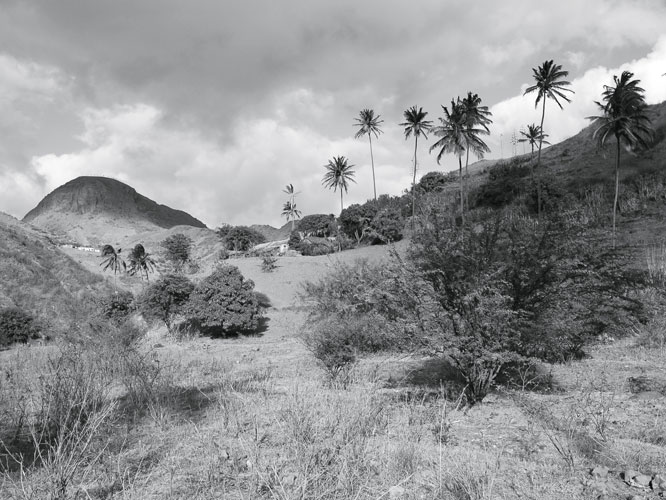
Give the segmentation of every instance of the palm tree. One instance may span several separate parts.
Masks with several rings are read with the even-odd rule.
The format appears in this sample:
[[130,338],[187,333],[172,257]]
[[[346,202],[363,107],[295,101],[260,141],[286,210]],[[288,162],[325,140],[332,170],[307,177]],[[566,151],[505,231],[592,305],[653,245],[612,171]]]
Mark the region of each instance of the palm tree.
[[379,126],[384,121],[380,119],[380,115],[374,116],[374,110],[366,108],[360,111],[359,118],[354,119],[358,122],[353,126],[358,126],[359,130],[355,135],[356,139],[363,137],[364,135],[368,135],[370,147],[371,160],[373,183],[374,200],[377,201],[376,184],[375,179],[374,162],[371,137],[373,133],[377,139],[382,132]]
[[488,125],[492,123],[491,117],[492,115],[487,106],[481,106],[482,99],[477,94],[473,94],[469,91],[467,95],[461,102],[466,116],[467,135],[476,137],[477,141],[471,141],[466,149],[465,180],[465,197],[468,210],[469,206],[467,197],[469,177],[468,173],[469,155],[471,149],[480,161],[484,154],[491,151],[483,141],[478,138],[479,135],[489,135],[489,130]]
[[545,140],[545,137],[548,137],[548,134],[543,134],[539,126],[535,124],[531,124],[527,126],[527,130],[521,130],[520,133],[523,137],[517,140],[520,142],[528,142],[531,146],[531,153],[534,157],[534,151],[535,147],[541,142],[545,144],[551,144]]
[[[535,101],[535,109],[542,100],[542,114],[540,126],[540,130],[543,131],[543,127],[545,115],[546,98],[552,98],[562,110],[563,106],[557,98],[561,98],[568,102],[572,101],[562,92],[569,92],[574,93],[573,89],[565,88],[572,83],[562,79],[567,77],[568,71],[562,70],[561,65],[556,65],[552,59],[544,62],[539,68],[533,68],[533,77],[536,83],[525,90],[524,95],[537,91],[537,97]],[[540,218],[541,208],[541,183],[537,182],[537,209]],[[543,135],[539,142],[537,161],[537,169],[540,165],[540,162],[543,139]]]
[[120,255],[122,249],[118,248],[117,252],[112,245],[107,244],[102,247],[101,256],[104,260],[100,264],[100,266],[104,266],[102,270],[105,271],[110,268],[114,273],[114,287],[117,288],[116,283],[116,275],[121,269],[125,271],[127,267],[125,262]]
[[343,209],[343,191],[348,192],[348,181],[357,182],[353,179],[355,172],[351,169],[355,165],[348,164],[348,160],[343,156],[338,156],[328,161],[328,163],[324,166],[326,172],[322,180],[322,184],[329,189],[333,188],[334,192],[340,187],[341,213]]
[[415,202],[416,192],[415,188],[417,167],[417,154],[418,140],[419,136],[423,136],[427,141],[427,133],[432,129],[432,121],[424,119],[428,113],[419,108],[418,111],[416,105],[404,111],[403,115],[405,119],[405,122],[398,124],[404,127],[405,141],[413,134],[415,141],[413,168],[412,199],[412,228],[414,227],[415,211]]
[[460,205],[462,220],[464,224],[464,200],[462,170],[462,156],[467,148],[466,127],[466,119],[463,107],[459,98],[458,101],[451,100],[451,111],[448,110],[446,106],[442,106],[444,117],[439,117],[441,125],[432,128],[432,133],[441,138],[430,147],[429,152],[432,152],[435,148],[440,148],[437,158],[438,165],[444,153],[451,153],[458,156],[459,164],[460,196]]
[[296,204],[291,201],[288,201],[284,203],[282,216],[286,216],[288,223],[290,219],[292,223],[292,231],[296,230],[295,229],[295,220],[301,218],[301,212],[296,208]]
[[592,134],[598,140],[599,146],[603,147],[610,136],[615,136],[616,142],[615,185],[615,193],[613,207],[613,246],[615,246],[616,222],[616,214],[619,190],[619,174],[621,145],[623,141],[628,149],[634,149],[638,147],[648,147],[654,133],[644,97],[644,89],[639,86],[640,80],[632,80],[634,74],[628,71],[624,71],[619,78],[615,74],[614,79],[615,86],[604,86],[602,97],[603,102],[594,101],[603,115],[588,117],[600,126]]
[[142,244],[138,243],[132,250],[129,257],[130,267],[128,272],[130,275],[134,275],[138,272],[143,279],[144,272],[147,282],[149,279],[148,273],[154,271],[155,267],[155,263],[150,254],[146,252]]

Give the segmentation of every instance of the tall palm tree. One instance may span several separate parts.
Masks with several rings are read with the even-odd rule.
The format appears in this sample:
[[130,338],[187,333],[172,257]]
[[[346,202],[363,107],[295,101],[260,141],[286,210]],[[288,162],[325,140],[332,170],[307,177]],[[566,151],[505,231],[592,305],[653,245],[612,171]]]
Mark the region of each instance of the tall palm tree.
[[125,262],[120,255],[122,249],[118,248],[117,252],[112,245],[107,244],[103,246],[101,253],[103,260],[100,264],[100,266],[104,266],[102,270],[105,271],[110,268],[114,273],[114,288],[117,288],[116,281],[116,274],[122,270],[126,270],[127,267]]
[[152,258],[149,253],[146,252],[144,246],[139,243],[131,250],[129,258],[130,263],[130,267],[128,272],[130,275],[134,275],[138,272],[141,278],[145,275],[147,282],[149,279],[148,273],[154,271],[155,267],[155,262]]
[[596,101],[595,102],[602,114],[598,116],[588,117],[600,126],[593,132],[593,137],[597,139],[600,147],[604,146],[609,137],[614,136],[616,140],[615,186],[615,193],[613,207],[613,246],[615,246],[616,224],[616,216],[619,188],[619,175],[621,143],[625,144],[628,149],[634,149],[638,147],[648,147],[654,133],[644,97],[644,89],[639,86],[640,80],[632,79],[634,75],[628,71],[624,71],[619,78],[615,74],[614,79],[615,86],[605,86],[602,95],[603,103]]
[[451,111],[446,106],[442,106],[444,117],[439,117],[440,125],[433,127],[431,131],[436,136],[441,138],[430,147],[429,152],[432,152],[435,148],[440,148],[437,158],[438,165],[444,153],[451,153],[458,156],[459,164],[460,196],[460,205],[462,220],[464,224],[464,199],[462,169],[462,157],[466,150],[467,145],[466,130],[466,119],[463,106],[458,98],[458,101],[451,100]]
[[460,101],[466,116],[467,136],[474,136],[478,139],[475,141],[471,141],[466,149],[465,180],[465,197],[467,206],[469,210],[468,195],[468,188],[469,176],[468,172],[469,156],[470,150],[476,155],[479,160],[482,159],[484,154],[491,151],[483,141],[478,138],[479,135],[489,135],[489,126],[492,122],[491,118],[492,114],[486,106],[481,105],[482,100],[478,95],[468,91],[467,96]]
[[283,207],[282,216],[286,216],[288,223],[290,219],[292,223],[292,231],[296,230],[295,229],[295,220],[301,218],[301,212],[296,208],[296,204],[291,201],[286,201]]
[[322,180],[322,184],[329,189],[333,187],[334,193],[338,188],[340,189],[341,213],[343,209],[343,191],[348,192],[348,181],[356,182],[353,178],[355,173],[352,169],[353,165],[349,164],[347,159],[343,156],[332,157],[324,167],[326,172]]
[[526,130],[524,129],[520,131],[520,135],[524,136],[517,140],[522,143],[527,142],[531,145],[531,153],[534,157],[534,150],[536,145],[537,147],[540,141],[544,144],[551,144],[545,140],[545,137],[548,137],[548,134],[543,134],[540,127],[535,124],[528,125]]
[[419,136],[423,136],[427,141],[427,133],[432,129],[432,121],[425,119],[428,113],[424,111],[416,106],[412,107],[404,111],[403,115],[405,119],[405,122],[398,124],[404,127],[405,141],[413,134],[415,141],[413,167],[412,200],[412,228],[414,227],[415,211],[415,202],[416,192],[415,188],[417,167],[417,154],[418,140]]
[[357,139],[367,135],[369,139],[372,171],[374,200],[377,200],[376,186],[375,177],[374,162],[371,137],[374,134],[377,139],[382,132],[379,125],[384,122],[380,119],[380,115],[375,116],[374,110],[366,108],[360,111],[359,118],[354,119],[358,122],[354,126],[360,127],[355,136]]
[[[533,77],[536,83],[525,90],[524,95],[534,92],[538,92],[535,102],[535,109],[542,100],[542,114],[540,126],[540,130],[543,131],[546,101],[549,98],[555,101],[558,106],[563,109],[558,97],[570,103],[572,101],[563,92],[575,93],[572,89],[566,88],[572,84],[568,81],[564,80],[568,75],[568,71],[562,70],[561,65],[555,64],[553,60],[547,60],[542,65],[537,68],[533,68]],[[537,209],[540,218],[541,208],[541,183],[537,182]],[[541,153],[543,141],[543,136],[539,141],[537,161],[537,169],[540,165]]]

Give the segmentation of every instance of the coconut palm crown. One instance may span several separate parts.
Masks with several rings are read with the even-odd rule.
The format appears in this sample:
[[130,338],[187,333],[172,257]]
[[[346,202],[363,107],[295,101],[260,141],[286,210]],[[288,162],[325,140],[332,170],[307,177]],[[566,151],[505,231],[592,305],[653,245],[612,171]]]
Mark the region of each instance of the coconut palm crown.
[[348,163],[348,160],[343,156],[332,157],[324,167],[326,172],[322,180],[322,184],[329,189],[333,188],[334,192],[339,188],[340,189],[341,211],[343,210],[343,191],[348,192],[348,185],[349,181],[356,182],[353,178],[355,173],[352,169],[353,165]]

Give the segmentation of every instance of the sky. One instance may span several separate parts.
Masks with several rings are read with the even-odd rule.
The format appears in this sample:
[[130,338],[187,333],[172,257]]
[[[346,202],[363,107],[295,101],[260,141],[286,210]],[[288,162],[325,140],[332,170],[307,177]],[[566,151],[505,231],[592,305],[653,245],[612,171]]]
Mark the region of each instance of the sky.
[[[666,0],[561,0],[551,3],[522,0],[480,0],[475,2],[380,0],[187,0],[0,0],[0,210],[20,219],[48,193],[77,176],[98,175],[116,178],[157,202],[189,213],[213,228],[224,223],[283,225],[284,186],[294,184],[297,208],[304,214],[340,212],[340,194],[323,188],[324,165],[335,156],[345,156],[355,167],[355,181],[344,196],[345,206],[372,198],[373,192],[368,140],[354,138],[359,111],[368,107],[381,116],[383,133],[373,143],[377,192],[398,195],[411,185],[414,142],[403,137],[403,111],[416,104],[437,124],[443,106],[472,90],[493,113],[488,158],[506,158],[523,151],[523,143],[513,147],[510,137],[541,118],[541,109],[534,109],[534,94],[522,95],[532,81],[532,69],[551,59],[568,71],[574,94],[563,110],[548,100],[544,128],[552,144],[578,133],[597,112],[594,102],[623,70],[632,71],[641,82],[648,104],[666,101]],[[419,143],[417,178],[431,170],[448,171],[457,167],[456,157],[445,155],[439,165],[429,150],[436,137]]]

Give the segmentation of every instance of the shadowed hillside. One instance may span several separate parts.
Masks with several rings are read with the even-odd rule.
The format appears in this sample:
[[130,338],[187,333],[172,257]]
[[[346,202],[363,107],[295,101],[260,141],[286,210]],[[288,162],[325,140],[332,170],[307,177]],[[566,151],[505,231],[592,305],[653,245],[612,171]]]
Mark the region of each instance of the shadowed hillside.
[[134,234],[139,232],[169,228],[179,225],[184,225],[202,228],[207,227],[203,223],[185,212],[161,205],[138,193],[131,187],[117,180],[101,177],[79,177],[58,188],[45,197],[38,205],[25,216],[23,220],[53,233],[62,238],[85,244],[101,244],[119,234]]

